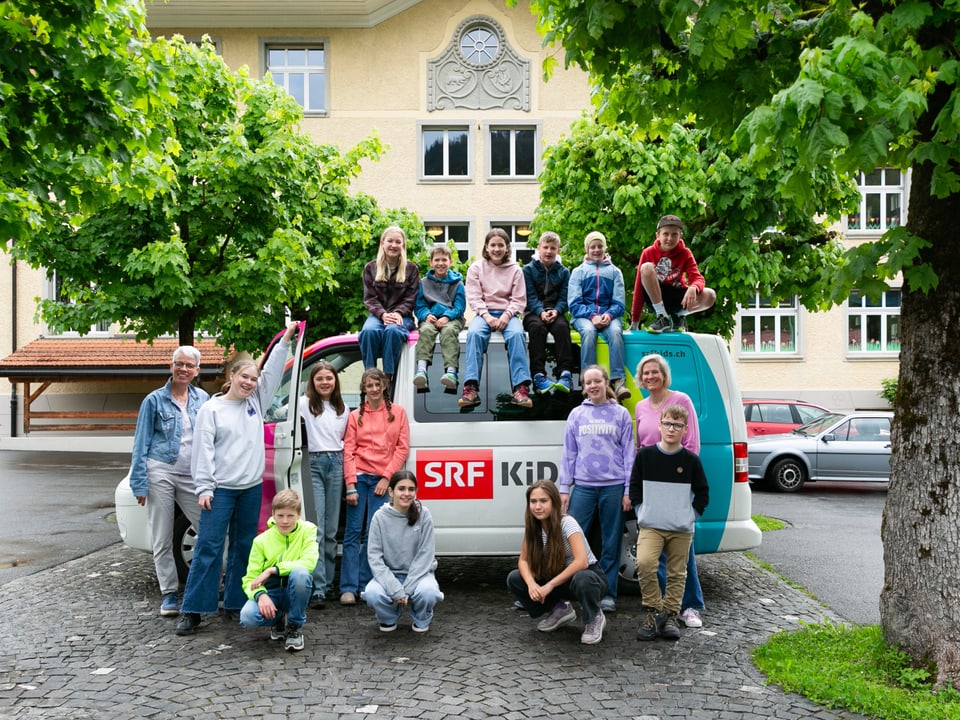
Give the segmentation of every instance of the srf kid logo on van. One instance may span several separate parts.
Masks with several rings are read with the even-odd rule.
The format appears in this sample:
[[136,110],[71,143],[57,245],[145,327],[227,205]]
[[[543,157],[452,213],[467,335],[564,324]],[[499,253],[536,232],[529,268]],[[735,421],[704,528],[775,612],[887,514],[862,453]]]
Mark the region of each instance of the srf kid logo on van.
[[421,500],[493,499],[493,449],[474,450],[458,449],[456,450],[418,450],[416,457],[416,472],[419,486],[417,495]]

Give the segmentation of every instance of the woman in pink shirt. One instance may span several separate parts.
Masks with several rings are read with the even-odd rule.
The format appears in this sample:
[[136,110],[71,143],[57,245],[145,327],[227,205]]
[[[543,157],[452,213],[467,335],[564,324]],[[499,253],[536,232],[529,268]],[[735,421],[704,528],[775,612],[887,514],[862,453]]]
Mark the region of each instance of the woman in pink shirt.
[[387,498],[388,479],[404,466],[409,450],[409,425],[404,409],[391,403],[387,396],[388,380],[379,368],[368,368],[362,375],[360,385],[360,406],[350,413],[344,438],[344,480],[346,488],[346,520],[340,581],[340,604],[351,605],[356,603],[359,589],[366,586],[372,576],[367,559],[367,534],[372,517]]

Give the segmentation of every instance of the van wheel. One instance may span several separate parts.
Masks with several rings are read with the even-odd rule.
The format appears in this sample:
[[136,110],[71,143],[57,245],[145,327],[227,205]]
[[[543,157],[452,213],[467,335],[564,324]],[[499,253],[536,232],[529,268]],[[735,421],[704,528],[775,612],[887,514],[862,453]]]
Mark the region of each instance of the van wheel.
[[193,556],[197,538],[196,531],[185,514],[178,509],[174,522],[173,540],[174,558],[180,583],[186,583],[189,566]]
[[636,518],[629,518],[624,523],[624,532],[622,540],[618,591],[618,595],[639,595],[639,584],[636,563],[636,546],[638,532]]
[[806,471],[804,465],[800,461],[795,458],[786,458],[776,462],[771,471],[771,477],[773,486],[778,490],[782,492],[798,492],[802,487],[806,479]]

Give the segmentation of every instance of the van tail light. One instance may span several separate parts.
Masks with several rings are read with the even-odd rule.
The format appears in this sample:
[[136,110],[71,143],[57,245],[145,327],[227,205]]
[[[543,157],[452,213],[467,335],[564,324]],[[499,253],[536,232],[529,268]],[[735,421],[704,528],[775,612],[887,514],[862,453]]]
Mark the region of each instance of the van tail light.
[[747,443],[733,443],[734,457],[734,483],[744,482],[748,482],[748,450]]

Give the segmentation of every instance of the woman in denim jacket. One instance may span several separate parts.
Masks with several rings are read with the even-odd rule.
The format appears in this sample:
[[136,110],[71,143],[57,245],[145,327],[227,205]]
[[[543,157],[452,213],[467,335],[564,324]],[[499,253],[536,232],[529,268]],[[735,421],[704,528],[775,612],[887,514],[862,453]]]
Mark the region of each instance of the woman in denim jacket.
[[191,383],[199,375],[200,353],[194,346],[181,346],[174,352],[171,364],[171,377],[164,386],[150,393],[142,402],[136,426],[129,480],[131,489],[139,504],[146,507],[152,540],[154,563],[162,597],[160,615],[173,616],[178,614],[178,579],[172,544],[176,502],[194,526],[198,527],[200,512],[195,496],[195,488],[190,469],[194,422],[199,408],[209,397],[208,393]]

